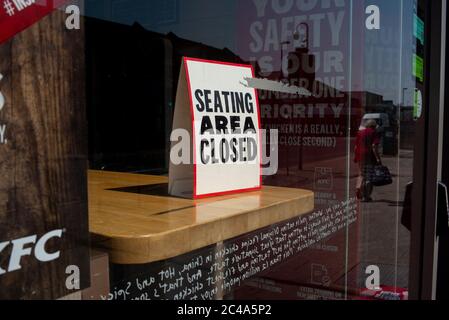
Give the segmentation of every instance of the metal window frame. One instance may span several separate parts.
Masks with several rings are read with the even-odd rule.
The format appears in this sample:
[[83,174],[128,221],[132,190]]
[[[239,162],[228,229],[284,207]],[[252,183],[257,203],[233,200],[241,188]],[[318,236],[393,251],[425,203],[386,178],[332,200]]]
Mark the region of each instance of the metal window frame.
[[436,298],[437,260],[438,240],[436,236],[438,183],[441,179],[442,157],[442,121],[444,110],[445,83],[446,29],[446,12],[447,8],[446,0],[419,0],[425,9],[426,26],[425,31],[426,36],[425,61],[425,97],[423,117],[417,121],[414,163],[414,179],[411,235],[409,293],[409,299],[414,300],[432,300]]

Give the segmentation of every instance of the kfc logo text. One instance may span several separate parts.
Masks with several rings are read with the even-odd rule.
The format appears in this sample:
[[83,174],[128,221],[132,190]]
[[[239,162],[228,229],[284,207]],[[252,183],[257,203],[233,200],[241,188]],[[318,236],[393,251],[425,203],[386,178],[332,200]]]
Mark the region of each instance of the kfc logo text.
[[7,268],[3,269],[0,265],[0,275],[22,269],[21,262],[23,257],[28,256],[34,256],[38,261],[45,262],[49,262],[58,259],[60,255],[60,251],[52,252],[48,252],[46,249],[46,245],[49,240],[53,238],[62,238],[63,229],[59,229],[47,233],[38,239],[36,235],[26,237],[0,243],[0,257],[6,253],[6,248],[11,247],[9,262]]

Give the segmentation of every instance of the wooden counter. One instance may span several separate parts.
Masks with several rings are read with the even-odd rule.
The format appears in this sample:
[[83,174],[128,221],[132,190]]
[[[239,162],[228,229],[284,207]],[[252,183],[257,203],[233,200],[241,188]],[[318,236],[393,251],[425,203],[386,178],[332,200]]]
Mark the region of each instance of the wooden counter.
[[290,219],[313,210],[314,204],[313,192],[304,190],[275,187],[263,187],[262,191],[223,196],[198,200],[191,200],[172,197],[162,194],[168,181],[167,177],[100,171],[89,171],[89,220],[91,233],[101,239],[100,245],[108,250],[112,262],[120,264],[143,264],[170,258],[216,243],[242,235],[270,225]]

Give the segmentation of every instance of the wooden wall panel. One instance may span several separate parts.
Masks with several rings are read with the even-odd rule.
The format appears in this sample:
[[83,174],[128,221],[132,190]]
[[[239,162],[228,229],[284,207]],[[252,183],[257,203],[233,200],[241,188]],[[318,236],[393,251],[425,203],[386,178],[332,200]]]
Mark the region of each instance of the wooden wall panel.
[[[0,125],[7,124],[7,144],[0,144],[0,243],[32,235],[40,236],[55,229],[64,229],[62,239],[53,238],[46,247],[49,252],[61,250],[60,258],[51,262],[40,262],[31,255],[22,258],[22,269],[0,275],[0,299],[55,299],[74,292],[66,289],[66,267],[71,264],[80,267],[82,288],[89,284],[89,240],[87,210],[87,130],[85,112],[84,36],[83,25],[80,30],[67,30],[65,26],[66,14],[62,11],[57,10],[36,24],[0,46],[0,72],[4,77],[0,84],[0,90],[7,101],[0,113]],[[0,268],[7,269],[12,246],[10,245],[0,253]]]

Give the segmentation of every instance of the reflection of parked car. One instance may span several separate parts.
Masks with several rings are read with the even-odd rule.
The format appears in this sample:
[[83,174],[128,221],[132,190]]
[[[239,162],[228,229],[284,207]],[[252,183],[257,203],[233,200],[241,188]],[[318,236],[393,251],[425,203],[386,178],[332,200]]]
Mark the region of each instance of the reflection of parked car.
[[383,133],[384,132],[386,128],[390,128],[390,121],[388,115],[385,113],[368,113],[370,114],[365,114],[363,118],[362,119],[361,124],[359,130],[361,130],[365,129],[365,125],[367,121],[371,120],[375,120],[379,126],[378,131]]
[[377,122],[378,126],[377,130],[381,137],[381,142],[379,146],[379,153],[382,155],[397,155],[397,144],[395,130],[391,125],[390,120],[388,114],[384,113],[368,113],[363,116],[359,130],[365,129],[365,124],[370,120],[374,120]]

